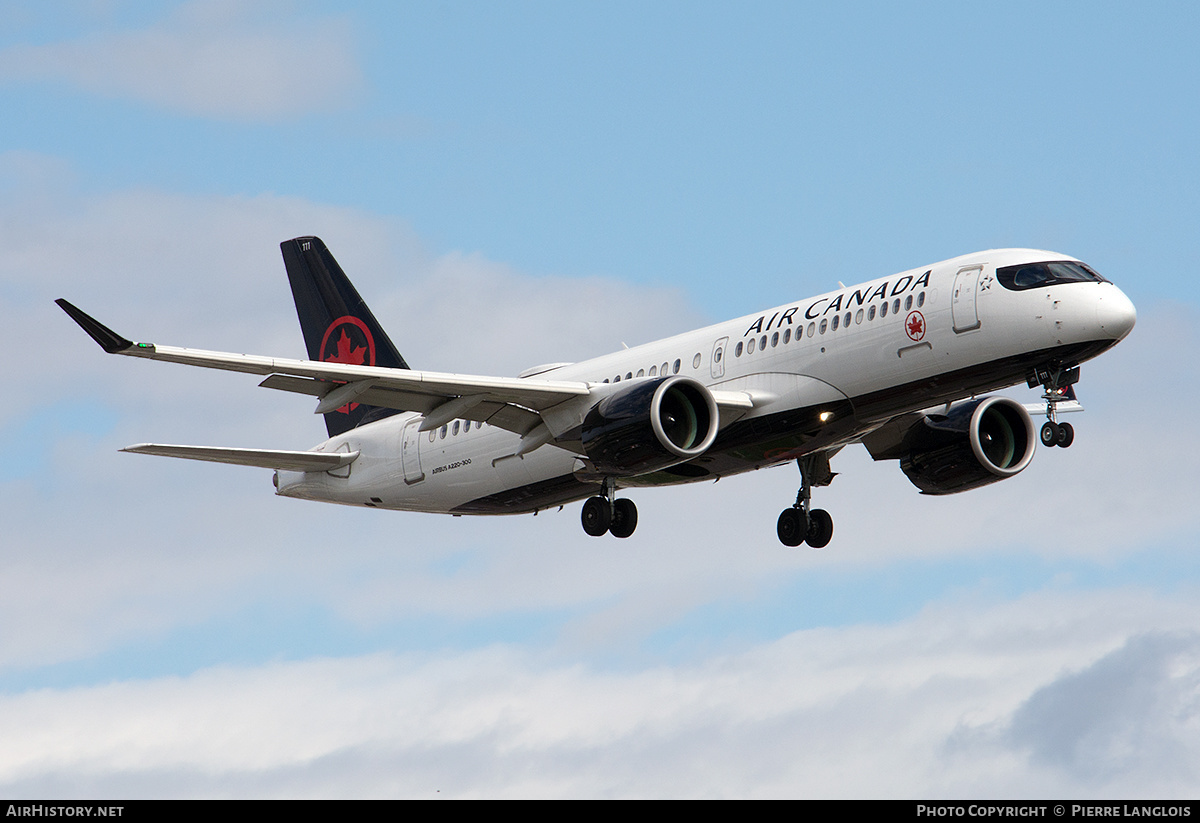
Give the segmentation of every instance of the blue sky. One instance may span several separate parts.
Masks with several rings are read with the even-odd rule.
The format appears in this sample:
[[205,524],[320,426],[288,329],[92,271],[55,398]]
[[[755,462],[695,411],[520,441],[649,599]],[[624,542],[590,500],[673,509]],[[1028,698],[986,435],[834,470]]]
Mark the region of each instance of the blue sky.
[[[0,239],[0,308],[9,334],[0,477],[0,788],[28,796],[803,796],[1189,796],[1199,758],[1195,448],[1197,284],[1188,267],[1199,214],[1196,12],[1189,4],[1011,4],[983,10],[957,4],[141,3],[100,0],[56,5],[0,1]],[[277,243],[307,233],[322,235],[415,367],[511,375],[534,363],[581,358],[984,247],[1038,246],[1081,257],[1119,284],[1139,307],[1139,327],[1120,347],[1084,368],[1077,442],[1069,452],[1044,450],[1018,479],[947,499],[922,498],[897,469],[854,448],[834,458],[839,480],[820,495],[839,531],[826,552],[784,550],[773,538],[774,517],[795,496],[795,470],[775,469],[710,485],[635,494],[643,519],[632,541],[589,541],[578,530],[578,505],[532,517],[459,519],[325,507],[272,497],[269,472],[124,456],[117,448],[146,441],[305,449],[323,436],[305,400],[259,391],[249,379],[105,357],[51,303],[65,295],[128,336],[179,345],[302,356]],[[1074,706],[1071,723],[1040,720]]]

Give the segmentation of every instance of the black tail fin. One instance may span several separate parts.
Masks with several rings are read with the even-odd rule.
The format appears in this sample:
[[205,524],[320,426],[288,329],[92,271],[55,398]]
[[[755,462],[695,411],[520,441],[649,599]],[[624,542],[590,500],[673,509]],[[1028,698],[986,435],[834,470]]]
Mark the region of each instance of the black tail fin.
[[[409,367],[322,241],[315,237],[299,237],[280,244],[309,358],[315,361],[348,363],[405,369]],[[358,426],[397,413],[397,410],[350,403],[324,415],[329,435],[333,437]]]

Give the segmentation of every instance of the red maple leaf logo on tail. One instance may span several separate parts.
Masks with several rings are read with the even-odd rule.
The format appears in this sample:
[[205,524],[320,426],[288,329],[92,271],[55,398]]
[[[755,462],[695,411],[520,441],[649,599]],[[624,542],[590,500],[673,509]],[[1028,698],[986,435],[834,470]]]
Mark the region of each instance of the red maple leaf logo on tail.
[[[375,365],[374,341],[364,321],[352,316],[345,316],[333,321],[327,329],[321,344],[322,360],[326,362],[353,365]],[[337,412],[347,414],[359,405],[355,401],[336,409]],[[335,332],[339,334],[335,339],[331,339]]]
[[359,365],[365,365],[367,349],[361,346],[352,348],[353,344],[343,328],[340,337],[337,341],[337,353],[325,357],[325,362],[332,362]]

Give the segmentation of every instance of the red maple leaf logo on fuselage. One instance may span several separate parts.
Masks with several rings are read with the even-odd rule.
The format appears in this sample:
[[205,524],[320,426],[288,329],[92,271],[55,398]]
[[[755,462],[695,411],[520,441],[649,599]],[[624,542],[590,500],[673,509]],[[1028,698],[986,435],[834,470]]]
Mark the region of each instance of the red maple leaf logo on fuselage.
[[905,320],[905,330],[908,336],[914,341],[920,341],[923,337],[925,333],[925,322],[921,313],[917,311],[912,311]]

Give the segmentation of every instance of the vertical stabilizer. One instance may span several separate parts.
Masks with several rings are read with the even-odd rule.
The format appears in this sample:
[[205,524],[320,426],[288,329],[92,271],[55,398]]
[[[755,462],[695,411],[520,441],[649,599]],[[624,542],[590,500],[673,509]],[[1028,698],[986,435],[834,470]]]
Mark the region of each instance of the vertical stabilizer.
[[[405,369],[409,367],[322,241],[315,237],[299,237],[280,244],[309,358],[315,361],[344,363]],[[363,424],[397,413],[397,411],[355,403],[349,403],[324,415],[328,431],[331,437]]]

